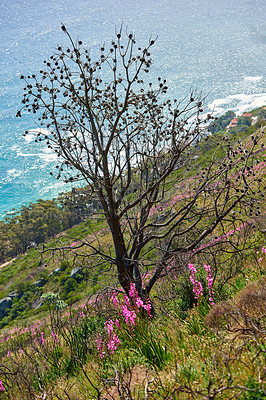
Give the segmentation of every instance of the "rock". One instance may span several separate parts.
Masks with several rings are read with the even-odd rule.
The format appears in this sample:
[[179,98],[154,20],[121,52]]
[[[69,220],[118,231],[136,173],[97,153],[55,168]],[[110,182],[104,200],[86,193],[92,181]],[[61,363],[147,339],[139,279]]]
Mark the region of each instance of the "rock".
[[82,271],[82,268],[78,267],[76,267],[72,269],[70,275],[71,278],[73,278],[79,273]]
[[39,279],[41,280],[32,283],[32,287],[33,286],[41,287],[45,285],[45,279]]
[[12,304],[12,298],[10,297],[6,297],[0,300],[0,318],[2,318],[6,315],[7,311],[7,309],[11,308]]
[[54,276],[52,275],[57,274],[63,270],[61,267],[58,268],[52,271],[49,275],[49,277]]
[[41,307],[43,303],[43,299],[41,298],[37,299],[32,305],[32,308],[35,309],[37,309]]
[[16,291],[12,291],[14,292],[9,293],[8,297],[12,298],[10,299],[16,298],[20,297],[19,296],[18,292]]
[[160,214],[157,218],[157,222],[161,222],[161,223],[165,221],[167,219],[168,215],[169,214]]

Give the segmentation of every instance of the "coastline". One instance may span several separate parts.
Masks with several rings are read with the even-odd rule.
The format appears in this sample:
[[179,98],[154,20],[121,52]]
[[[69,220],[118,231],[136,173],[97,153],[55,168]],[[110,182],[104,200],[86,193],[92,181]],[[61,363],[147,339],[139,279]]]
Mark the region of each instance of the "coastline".
[[[35,202],[39,199],[48,200],[54,199],[61,193],[71,190],[70,184],[65,184],[50,177],[49,173],[54,166],[56,161],[44,158],[47,153],[47,149],[43,147],[43,153],[40,152],[40,148],[32,141],[25,142],[21,134],[21,142],[17,141],[19,146],[12,151],[9,146],[6,151],[9,151],[9,156],[13,159],[12,163],[13,167],[9,169],[4,163],[1,167],[1,157],[0,160],[0,172],[5,166],[9,175],[0,180],[0,186],[2,193],[2,198],[0,200],[0,221],[3,221],[6,215],[12,212],[12,209],[17,209]],[[212,112],[216,115],[219,116],[230,110],[234,111],[237,116],[241,114],[266,105],[266,92],[264,93],[248,94],[242,93],[216,99],[211,102],[206,104],[206,112]],[[27,167],[23,167],[26,158],[30,161],[26,163]],[[3,152],[3,162],[5,157],[5,149]],[[3,194],[7,192],[6,199]],[[31,157],[26,157],[29,152]],[[14,192],[14,199],[11,197]],[[7,196],[9,197],[7,206]],[[15,164],[17,168],[13,168]]]

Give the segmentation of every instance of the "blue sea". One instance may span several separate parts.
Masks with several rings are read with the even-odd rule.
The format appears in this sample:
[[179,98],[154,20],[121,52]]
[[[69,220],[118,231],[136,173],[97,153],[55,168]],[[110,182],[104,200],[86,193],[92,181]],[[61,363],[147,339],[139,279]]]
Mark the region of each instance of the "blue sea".
[[191,89],[197,89],[207,95],[206,106],[218,114],[230,108],[239,114],[247,110],[266,104],[266,62],[265,57],[266,35],[266,0],[37,0],[0,0],[0,219],[12,210],[40,198],[53,198],[59,193],[67,189],[63,182],[58,182],[48,174],[55,168],[55,156],[42,144],[36,144],[31,136],[23,137],[23,131],[37,127],[36,120],[31,114],[18,119],[15,116],[23,95],[23,88],[20,74],[38,73],[44,59],[50,56],[57,45],[67,43],[67,38],[60,28],[63,22],[74,38],[80,39],[94,54],[104,42],[108,44],[123,22],[124,28],[134,32],[139,45],[145,45],[150,36],[158,37],[152,53],[154,62],[149,79],[154,80],[159,76],[167,78],[169,88],[169,97],[180,99],[187,95]]

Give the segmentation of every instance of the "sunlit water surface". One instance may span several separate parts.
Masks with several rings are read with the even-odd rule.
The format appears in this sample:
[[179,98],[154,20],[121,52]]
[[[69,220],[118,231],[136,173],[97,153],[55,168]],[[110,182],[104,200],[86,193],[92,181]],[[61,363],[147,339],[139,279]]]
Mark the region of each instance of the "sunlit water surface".
[[182,98],[195,88],[207,95],[207,105],[218,113],[231,109],[238,113],[266,104],[265,75],[265,56],[266,34],[265,26],[266,4],[264,0],[144,0],[37,0],[0,0],[0,178],[0,218],[4,216],[5,212],[41,198],[52,198],[65,189],[64,183],[57,181],[48,174],[55,166],[55,156],[42,144],[35,144],[31,137],[22,137],[23,131],[36,127],[35,115],[27,115],[20,119],[14,118],[23,94],[22,83],[19,78],[20,74],[36,73],[41,67],[44,59],[51,55],[57,44],[67,44],[67,36],[59,29],[63,21],[74,38],[79,38],[93,53],[104,42],[109,43],[120,24],[135,32],[138,43],[145,45],[150,35],[158,38],[153,50],[154,61],[149,80],[155,80],[159,75],[168,79],[170,97]]

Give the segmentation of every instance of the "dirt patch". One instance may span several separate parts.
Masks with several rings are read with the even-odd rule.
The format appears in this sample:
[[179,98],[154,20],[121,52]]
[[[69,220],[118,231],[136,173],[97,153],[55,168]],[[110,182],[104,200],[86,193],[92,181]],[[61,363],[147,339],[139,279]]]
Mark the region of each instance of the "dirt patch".
[[[149,382],[150,377],[148,371],[145,367],[141,366],[134,366],[131,371],[126,373],[123,377],[120,382],[116,382],[117,385],[106,389],[104,392],[104,400],[118,400],[122,397],[119,394],[118,386],[121,392],[130,392],[133,394],[138,387],[145,388]],[[150,380],[153,381],[153,379]]]
[[16,258],[13,258],[13,259],[2,264],[0,264],[0,269],[6,266],[7,265],[8,265],[13,262]]

